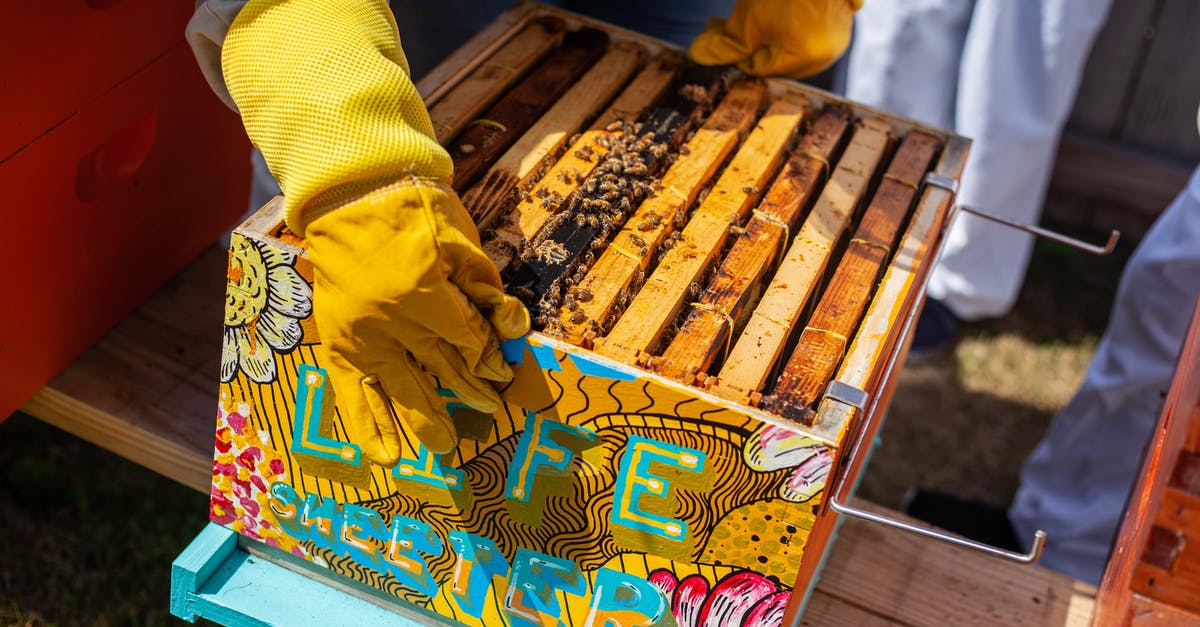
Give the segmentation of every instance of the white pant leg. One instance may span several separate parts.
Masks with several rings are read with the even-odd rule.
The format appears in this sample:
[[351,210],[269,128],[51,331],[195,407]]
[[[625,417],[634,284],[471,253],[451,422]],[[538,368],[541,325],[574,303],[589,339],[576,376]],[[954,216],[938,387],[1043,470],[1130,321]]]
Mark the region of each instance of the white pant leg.
[[[959,202],[1020,222],[1036,223],[1040,215],[1062,127],[1070,110],[1090,47],[1106,16],[1110,0],[978,0],[963,50],[959,73],[955,130],[974,141],[959,191]],[[950,230],[939,264],[930,278],[929,295],[946,303],[961,319],[976,319],[1007,314],[1020,290],[1032,245],[1031,236],[974,216],[962,214]]]
[[975,0],[867,0],[856,15],[853,41],[848,52],[845,91],[848,98],[889,112],[945,128],[953,128],[960,59]]
[[1036,529],[1044,529],[1049,537],[1041,564],[1091,583],[1098,583],[1130,491],[1141,465],[1144,449],[1156,423],[1200,289],[1200,169],[1196,169],[1186,189],[1159,218],[1143,240],[1123,272],[1111,318],[1079,390],[1057,415],[1045,436],[1027,460],[1021,472],[1021,486],[1008,513],[1019,538],[1028,545]]

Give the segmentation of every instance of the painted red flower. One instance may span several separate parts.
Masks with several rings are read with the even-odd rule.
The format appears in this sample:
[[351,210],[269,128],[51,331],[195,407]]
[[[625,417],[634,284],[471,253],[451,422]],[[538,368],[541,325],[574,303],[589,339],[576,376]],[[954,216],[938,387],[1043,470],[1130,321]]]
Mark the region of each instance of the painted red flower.
[[738,571],[723,578],[713,586],[702,575],[690,575],[679,581],[671,571],[660,569],[650,574],[649,581],[660,589],[670,601],[672,613],[680,627],[722,627],[733,625],[748,627],[778,627],[781,623],[791,592],[773,579],[749,570]]

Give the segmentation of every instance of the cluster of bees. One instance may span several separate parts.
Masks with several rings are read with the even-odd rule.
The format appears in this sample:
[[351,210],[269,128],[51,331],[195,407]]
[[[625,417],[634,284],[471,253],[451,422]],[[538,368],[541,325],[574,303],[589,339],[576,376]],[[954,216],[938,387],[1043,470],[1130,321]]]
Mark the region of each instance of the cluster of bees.
[[[522,247],[519,256],[520,261],[560,264],[569,256],[561,244],[573,234],[584,229],[590,230],[590,241],[585,250],[578,251],[558,280],[542,293],[533,309],[534,325],[552,335],[561,324],[557,314],[563,307],[572,312],[570,319],[577,324],[586,321],[579,303],[590,301],[590,293],[576,291],[597,256],[646,197],[662,188],[653,175],[665,165],[670,148],[664,143],[655,141],[655,135],[637,123],[619,121],[608,125],[593,146],[587,145],[574,151],[576,157],[597,164],[588,176],[569,170],[557,175],[565,182],[578,184],[576,191],[567,199],[542,187],[521,197],[528,200],[541,198],[543,207],[554,212],[537,239]],[[661,223],[662,218],[655,215],[642,220],[637,228],[646,232]],[[647,253],[646,242],[634,234],[630,242],[643,254]],[[623,299],[626,305],[631,296],[627,294]]]

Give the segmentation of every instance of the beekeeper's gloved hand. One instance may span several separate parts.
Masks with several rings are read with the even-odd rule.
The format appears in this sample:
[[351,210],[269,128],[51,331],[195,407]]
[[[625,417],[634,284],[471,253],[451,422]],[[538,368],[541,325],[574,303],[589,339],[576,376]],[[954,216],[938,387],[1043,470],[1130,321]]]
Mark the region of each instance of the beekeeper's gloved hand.
[[850,40],[854,12],[862,6],[862,0],[737,0],[729,17],[710,19],[704,32],[692,42],[688,52],[693,60],[704,65],[734,64],[749,74],[759,76],[785,76],[801,78],[817,73],[831,65],[846,49]]
[[449,185],[453,165],[447,152],[436,142],[429,116],[408,74],[394,18],[384,0],[251,0],[239,13],[223,43],[222,66],[226,84],[250,136],[284,190],[286,222],[291,230],[307,238],[309,256],[315,268],[314,315],[324,350],[321,357],[355,444],[374,462],[393,467],[400,455],[399,417],[431,452],[448,452],[458,440],[442,397],[422,367],[436,376],[463,403],[487,413],[498,410],[500,399],[490,382],[507,382],[513,374],[500,353],[497,337],[519,337],[529,330],[529,316],[519,301],[504,294],[496,267],[482,253],[476,228]]

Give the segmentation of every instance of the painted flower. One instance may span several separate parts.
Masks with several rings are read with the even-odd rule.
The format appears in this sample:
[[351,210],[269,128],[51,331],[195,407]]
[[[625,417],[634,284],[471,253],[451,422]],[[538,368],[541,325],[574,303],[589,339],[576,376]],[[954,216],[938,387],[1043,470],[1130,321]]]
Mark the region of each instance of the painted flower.
[[747,627],[779,627],[792,592],[773,579],[752,571],[738,571],[723,578],[713,586],[704,576],[693,574],[680,580],[669,570],[660,569],[650,573],[649,582],[661,590],[670,603],[671,611],[679,627],[722,627],[732,625]]
[[276,521],[269,504],[269,486],[275,482],[288,480],[284,463],[265,442],[269,436],[264,432],[256,432],[252,424],[247,418],[251,409],[245,404],[227,407],[224,397],[218,407],[216,443],[210,504],[210,519],[237,532],[302,557],[307,557],[306,552],[296,539],[285,533]]
[[311,315],[311,288],[295,270],[296,255],[255,241],[235,233],[231,239],[227,275],[227,290],[221,373],[221,382],[230,382],[240,370],[257,383],[268,383],[276,377],[275,352],[288,352],[298,345],[302,336],[299,320]]
[[767,472],[789,468],[793,469],[788,478],[780,488],[780,497],[790,502],[802,502],[812,499],[823,488],[832,463],[832,458],[827,446],[812,438],[791,429],[764,423],[747,440],[743,451],[745,460],[750,467],[758,471]]

